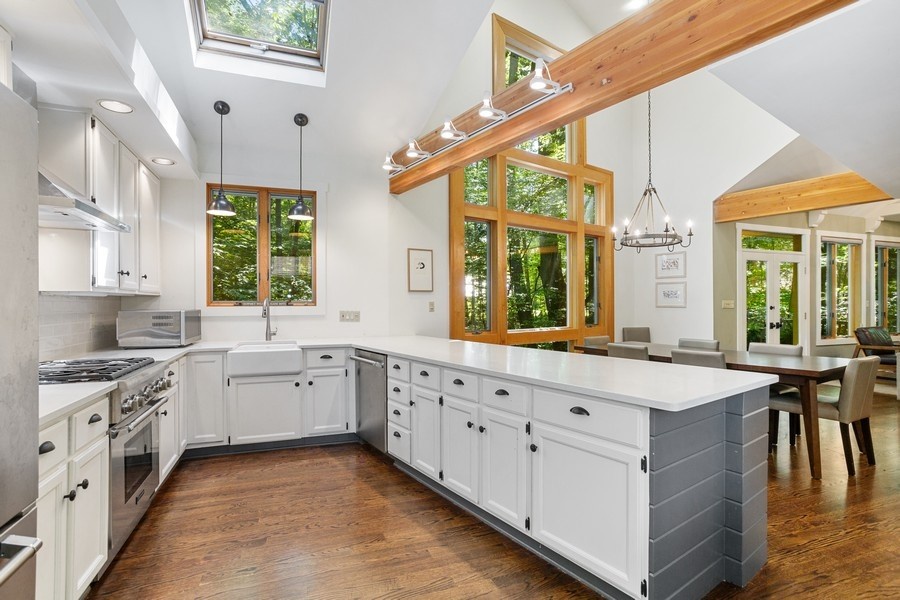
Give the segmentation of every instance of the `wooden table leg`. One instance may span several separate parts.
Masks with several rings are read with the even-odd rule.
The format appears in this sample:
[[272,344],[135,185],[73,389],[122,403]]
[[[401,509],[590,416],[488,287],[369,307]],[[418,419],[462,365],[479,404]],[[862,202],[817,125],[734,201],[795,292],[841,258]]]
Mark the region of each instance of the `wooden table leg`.
[[818,412],[817,387],[815,381],[805,380],[800,387],[800,393],[804,424],[805,435],[809,459],[811,474],[814,479],[821,479],[821,461],[819,441]]

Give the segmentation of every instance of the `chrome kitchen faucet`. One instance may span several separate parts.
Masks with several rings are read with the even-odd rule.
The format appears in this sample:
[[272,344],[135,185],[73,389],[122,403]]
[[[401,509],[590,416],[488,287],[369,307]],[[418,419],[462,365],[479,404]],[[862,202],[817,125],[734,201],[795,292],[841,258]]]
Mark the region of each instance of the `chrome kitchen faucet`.
[[266,326],[265,337],[266,341],[271,341],[273,336],[277,334],[277,327],[274,331],[271,326],[271,320],[270,315],[271,311],[270,306],[270,301],[269,297],[264,298],[263,306],[262,317],[266,319]]

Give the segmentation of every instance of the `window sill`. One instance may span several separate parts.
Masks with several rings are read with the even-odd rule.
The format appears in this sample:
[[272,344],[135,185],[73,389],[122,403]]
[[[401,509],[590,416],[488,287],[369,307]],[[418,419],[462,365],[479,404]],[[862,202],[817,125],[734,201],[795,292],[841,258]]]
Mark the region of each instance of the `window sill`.
[[855,346],[857,343],[856,339],[852,337],[841,338],[827,339],[817,339],[816,346],[828,346],[851,345]]

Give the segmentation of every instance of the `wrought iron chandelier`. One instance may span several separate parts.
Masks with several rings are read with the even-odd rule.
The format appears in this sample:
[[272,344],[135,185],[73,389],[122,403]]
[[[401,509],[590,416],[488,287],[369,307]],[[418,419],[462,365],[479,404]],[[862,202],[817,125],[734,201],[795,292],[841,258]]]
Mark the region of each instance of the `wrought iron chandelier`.
[[[652,182],[651,94],[648,90],[647,98],[648,138],[648,181],[641,197],[630,219],[624,220],[624,229],[620,238],[616,238],[617,228],[612,228],[614,250],[619,251],[626,247],[635,248],[638,253],[644,248],[654,248],[665,247],[671,252],[678,246],[686,248],[690,246],[693,235],[691,221],[687,222],[687,242],[685,243],[682,235],[677,232]],[[657,221],[661,218],[661,224]]]

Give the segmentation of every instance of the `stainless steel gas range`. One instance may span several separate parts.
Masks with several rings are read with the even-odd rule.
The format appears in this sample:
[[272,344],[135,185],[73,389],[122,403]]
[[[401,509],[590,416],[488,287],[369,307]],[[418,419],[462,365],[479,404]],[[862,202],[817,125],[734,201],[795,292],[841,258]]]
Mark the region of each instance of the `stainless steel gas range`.
[[159,483],[159,412],[169,400],[172,373],[165,363],[157,363],[151,358],[94,358],[40,363],[39,378],[41,384],[101,381],[115,381],[118,387],[111,395],[109,429],[110,451],[110,561],[116,555],[147,509]]

